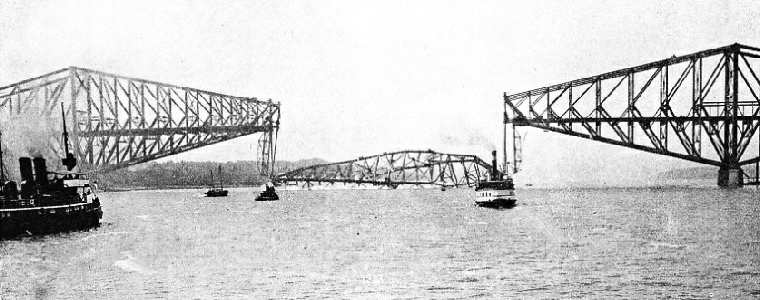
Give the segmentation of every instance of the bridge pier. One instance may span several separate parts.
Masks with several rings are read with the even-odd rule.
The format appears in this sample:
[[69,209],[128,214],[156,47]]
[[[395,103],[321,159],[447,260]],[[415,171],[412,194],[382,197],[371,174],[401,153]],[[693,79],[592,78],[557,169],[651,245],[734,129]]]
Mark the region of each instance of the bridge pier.
[[735,167],[737,168],[720,167],[718,174],[718,185],[721,187],[739,187],[743,186],[744,182],[743,173],[740,167]]

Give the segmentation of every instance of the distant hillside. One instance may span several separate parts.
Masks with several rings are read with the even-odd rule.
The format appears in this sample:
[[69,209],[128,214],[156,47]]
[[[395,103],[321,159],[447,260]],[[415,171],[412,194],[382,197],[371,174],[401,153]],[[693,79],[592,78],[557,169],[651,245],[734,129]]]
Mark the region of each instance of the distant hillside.
[[[98,181],[99,187],[106,190],[154,189],[167,188],[199,188],[209,186],[213,183],[219,184],[220,180],[224,186],[259,186],[268,181],[268,177],[260,175],[258,161],[240,161],[223,163],[211,162],[189,162],[183,161],[161,163],[151,162],[132,167],[106,173],[94,174],[94,179]],[[329,163],[325,160],[316,158],[293,161],[278,161],[275,165],[275,173],[282,173],[299,168],[317,164]],[[221,165],[222,172],[219,178],[218,170]]]
[[330,162],[320,158],[312,158],[310,159],[303,159],[292,162],[290,161],[277,161],[275,168],[275,173],[283,173],[300,168],[320,164],[325,164]]
[[718,168],[714,166],[698,166],[696,167],[682,168],[670,170],[662,173],[658,174],[658,179],[669,180],[704,179],[708,179],[717,177]]
[[[704,180],[712,179],[717,180],[717,177],[719,168],[715,166],[696,166],[698,167],[683,168],[675,169],[658,174],[658,179],[667,180],[683,180],[706,179]],[[745,181],[747,177],[754,178],[755,176],[754,166],[743,168],[745,175]]]

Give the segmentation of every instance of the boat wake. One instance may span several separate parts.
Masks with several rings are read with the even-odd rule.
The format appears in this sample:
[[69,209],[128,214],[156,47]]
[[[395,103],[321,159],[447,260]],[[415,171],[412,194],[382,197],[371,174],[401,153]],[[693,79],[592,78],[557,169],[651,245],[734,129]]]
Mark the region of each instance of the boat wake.
[[98,237],[113,235],[127,234],[131,234],[131,232],[108,232],[110,233],[105,233],[97,234],[85,237],[79,240],[83,241],[86,241],[93,238]]
[[148,270],[137,263],[137,259],[128,251],[122,252],[122,256],[126,256],[126,259],[113,262],[115,266],[129,273],[150,274],[156,273],[153,271]]
[[655,242],[653,241],[649,243],[649,246],[657,248],[661,248],[678,249],[684,249],[687,247],[684,245],[675,244],[663,242]]

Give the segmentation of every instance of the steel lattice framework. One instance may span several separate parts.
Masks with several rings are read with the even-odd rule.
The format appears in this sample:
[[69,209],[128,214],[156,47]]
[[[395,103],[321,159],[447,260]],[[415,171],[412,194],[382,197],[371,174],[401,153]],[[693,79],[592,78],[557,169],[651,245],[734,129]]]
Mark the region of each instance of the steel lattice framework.
[[[719,185],[728,170],[741,170],[740,166],[760,162],[760,155],[747,152],[751,143],[757,148],[757,143],[753,141],[760,123],[760,80],[758,76],[760,49],[738,44],[667,59],[511,95],[504,93],[505,109],[505,123],[513,122],[519,126],[531,126],[568,135],[576,136],[720,167]],[[512,119],[506,112],[507,106],[512,111]],[[707,147],[703,146],[704,137],[710,142]]]
[[275,144],[280,116],[280,105],[271,101],[260,101],[255,98],[237,97],[191,88],[110,74],[98,71],[74,67],[70,67],[0,88],[0,113],[9,116],[19,115],[32,120],[33,116],[58,120],[50,123],[48,130],[50,137],[46,144],[61,154],[60,135],[60,103],[64,104],[67,125],[72,138],[75,154],[85,169],[114,169],[141,163],[241,136],[263,132],[259,142],[259,158],[265,170],[269,170],[275,159]]
[[472,186],[482,180],[486,180],[490,174],[491,165],[474,155],[463,155],[439,153],[431,150],[423,151],[409,150],[370,156],[342,162],[314,165],[298,169],[276,176],[275,181],[280,184],[300,185],[304,187],[309,187],[316,184],[329,184],[342,183],[350,185],[375,185],[395,187],[403,185],[457,187],[464,186]]

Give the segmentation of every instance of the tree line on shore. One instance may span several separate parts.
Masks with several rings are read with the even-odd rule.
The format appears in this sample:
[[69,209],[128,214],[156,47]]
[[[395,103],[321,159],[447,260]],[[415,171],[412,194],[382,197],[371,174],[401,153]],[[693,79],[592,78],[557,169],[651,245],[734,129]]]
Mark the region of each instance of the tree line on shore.
[[[226,187],[245,186],[259,186],[270,180],[269,176],[261,174],[259,162],[255,161],[239,161],[222,163],[210,162],[169,161],[160,163],[152,162],[108,172],[94,174],[93,179],[98,182],[99,188],[106,190],[149,189],[174,188],[200,188],[215,185],[222,185]],[[276,174],[316,164],[326,163],[325,160],[315,158],[295,161],[277,161],[274,168]],[[219,171],[221,167],[221,175]]]

